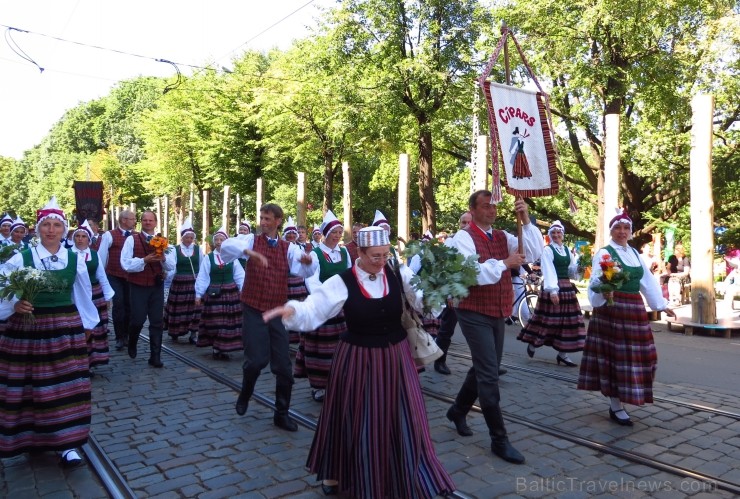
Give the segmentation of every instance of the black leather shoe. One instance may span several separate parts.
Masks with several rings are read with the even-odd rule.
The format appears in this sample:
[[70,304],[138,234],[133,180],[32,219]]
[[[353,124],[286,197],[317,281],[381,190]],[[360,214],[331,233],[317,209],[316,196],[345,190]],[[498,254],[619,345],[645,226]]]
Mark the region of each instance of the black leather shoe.
[[494,454],[504,460],[516,464],[521,464],[525,462],[524,456],[515,449],[507,439],[498,441],[492,441],[491,445],[491,449]]
[[70,449],[63,452],[60,459],[61,465],[65,467],[73,467],[79,465],[82,461],[81,457],[77,451],[73,449]]
[[128,345],[128,353],[129,357],[133,359],[137,357],[137,346],[135,345]]
[[454,407],[450,407],[446,413],[446,417],[454,424],[459,435],[464,436],[472,436],[473,434],[472,430],[467,425],[465,416],[456,416],[454,413]]
[[337,495],[338,493],[338,485],[327,485],[322,483],[321,487],[323,492],[325,496],[333,495]]
[[116,340],[115,348],[117,352],[123,350],[124,346],[124,344],[123,340],[119,339],[120,340]]
[[163,366],[163,362],[162,364],[161,360],[153,358],[149,358],[148,360],[148,364],[153,367],[158,368],[162,368]]
[[499,368],[498,371],[498,375],[500,376],[505,374],[509,371],[505,368]]
[[188,339],[189,344],[194,345],[196,345],[197,341],[197,339],[195,335],[191,334]]
[[531,358],[533,358],[535,353],[535,348],[530,344],[528,344],[527,349],[527,355]]
[[236,413],[241,416],[245,414],[247,410],[249,401],[249,397],[244,396],[240,393],[235,406]]
[[445,362],[434,361],[434,369],[439,373],[445,375],[450,375],[451,373],[450,369],[448,367]]
[[556,358],[558,366],[562,363],[569,367],[576,367],[577,365],[576,363],[572,361],[568,358],[564,358],[559,355]]
[[[629,416],[623,408],[617,411],[613,411],[610,407],[609,409],[609,415],[612,420],[623,426],[633,426],[633,423]],[[627,418],[621,418],[617,416],[617,413],[623,413]]]
[[298,430],[297,424],[287,414],[281,415],[275,414],[273,419],[274,425],[287,431],[294,432]]

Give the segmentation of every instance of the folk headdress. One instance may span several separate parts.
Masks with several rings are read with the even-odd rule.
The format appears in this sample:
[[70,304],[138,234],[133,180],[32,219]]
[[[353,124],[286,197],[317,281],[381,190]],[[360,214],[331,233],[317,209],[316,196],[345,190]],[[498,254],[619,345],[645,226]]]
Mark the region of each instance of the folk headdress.
[[357,242],[359,247],[385,246],[390,244],[387,231],[381,227],[370,226],[361,229],[358,233]]
[[381,226],[385,226],[386,230],[390,231],[390,225],[389,223],[383,214],[378,210],[375,211],[375,216],[373,221],[372,226],[378,227]]
[[285,236],[290,233],[298,234],[298,230],[294,220],[292,216],[289,216],[287,220],[286,224],[283,230],[283,236]]
[[632,225],[632,219],[628,216],[623,208],[617,208],[617,215],[610,220],[609,225],[609,229],[611,230],[618,224],[625,224],[630,226],[631,229]]
[[327,210],[326,214],[324,216],[321,226],[321,232],[325,238],[334,228],[339,227],[343,227],[341,223],[334,214],[331,210]]
[[321,234],[321,230],[319,226],[318,225],[314,225],[313,227],[312,236],[318,233],[319,234]]
[[87,220],[85,220],[73,233],[73,238],[78,233],[83,233],[87,236],[89,240],[92,240],[93,232]]
[[0,220],[0,226],[5,225],[12,225],[14,220],[13,219],[10,215],[6,213]]
[[68,223],[66,217],[64,213],[60,208],[57,202],[56,196],[52,196],[49,202],[41,209],[37,211],[37,215],[36,226],[40,225],[42,222],[48,218],[55,218],[63,222],[66,231],[68,227]]
[[10,230],[12,232],[17,228],[22,227],[27,230],[27,226],[20,216],[18,216],[12,223]]
[[221,235],[228,240],[229,236],[224,225],[223,225],[213,234],[212,238],[215,242],[215,238],[217,235]]
[[554,221],[554,223],[553,221],[548,230],[548,235],[551,235],[552,232],[557,230],[558,231],[562,232],[564,235],[565,231],[563,224],[558,220]]
[[196,234],[193,227],[191,220],[192,219],[188,216],[184,221],[180,228],[180,237],[182,238],[185,234],[189,232],[193,234],[194,235]]
[[251,233],[251,226],[248,220],[242,220],[239,225],[239,228],[246,227]]

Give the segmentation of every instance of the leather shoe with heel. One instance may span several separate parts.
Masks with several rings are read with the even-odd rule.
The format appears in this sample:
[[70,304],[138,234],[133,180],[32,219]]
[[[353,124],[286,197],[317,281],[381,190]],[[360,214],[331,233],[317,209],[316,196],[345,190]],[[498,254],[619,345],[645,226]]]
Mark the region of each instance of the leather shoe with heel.
[[491,449],[494,454],[504,460],[516,464],[523,464],[525,460],[524,456],[511,445],[507,438],[502,440],[492,441],[491,445]]
[[557,364],[559,365],[562,363],[569,367],[575,367],[578,365],[577,364],[568,358],[564,358],[559,355],[557,357],[556,355]]
[[[609,415],[612,420],[623,426],[633,426],[633,423],[629,416],[624,409],[620,409],[614,412],[610,407],[609,409]],[[616,413],[623,413],[627,418],[620,418]]]
[[535,353],[535,349],[530,343],[527,347],[527,355],[531,358],[533,358]]
[[454,424],[459,435],[464,436],[473,436],[473,431],[469,427],[466,422],[466,416],[464,415],[461,416],[456,414],[455,407],[453,406],[448,409],[446,415],[447,419]]
[[450,375],[451,373],[450,369],[449,368],[444,361],[435,361],[434,363],[434,367],[435,371],[441,374],[446,375]]
[[333,495],[337,495],[338,493],[338,486],[337,484],[331,485],[329,485],[322,483],[321,487],[323,492],[325,496]]

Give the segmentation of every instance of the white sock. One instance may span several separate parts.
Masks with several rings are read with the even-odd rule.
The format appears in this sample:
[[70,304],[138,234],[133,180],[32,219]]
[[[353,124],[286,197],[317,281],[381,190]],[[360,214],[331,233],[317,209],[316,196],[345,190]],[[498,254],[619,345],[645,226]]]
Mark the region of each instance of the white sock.
[[615,397],[610,397],[610,406],[613,412],[616,412],[620,410],[624,410],[621,402],[619,398]]

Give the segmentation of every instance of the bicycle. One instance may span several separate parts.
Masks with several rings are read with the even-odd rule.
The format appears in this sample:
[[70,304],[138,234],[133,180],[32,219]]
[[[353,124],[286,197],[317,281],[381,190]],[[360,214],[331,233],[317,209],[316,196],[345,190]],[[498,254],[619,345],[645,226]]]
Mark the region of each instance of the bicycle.
[[535,273],[528,274],[523,283],[517,283],[521,288],[514,302],[519,303],[517,309],[517,317],[522,327],[526,326],[534,311],[537,303],[541,278]]

